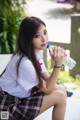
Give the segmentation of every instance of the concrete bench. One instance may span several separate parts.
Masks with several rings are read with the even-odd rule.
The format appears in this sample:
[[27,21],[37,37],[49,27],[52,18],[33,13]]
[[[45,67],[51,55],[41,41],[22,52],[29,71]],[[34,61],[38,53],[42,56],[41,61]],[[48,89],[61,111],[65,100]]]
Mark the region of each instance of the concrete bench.
[[0,54],[0,74],[1,74],[3,70],[4,70],[10,59],[12,55],[13,54]]

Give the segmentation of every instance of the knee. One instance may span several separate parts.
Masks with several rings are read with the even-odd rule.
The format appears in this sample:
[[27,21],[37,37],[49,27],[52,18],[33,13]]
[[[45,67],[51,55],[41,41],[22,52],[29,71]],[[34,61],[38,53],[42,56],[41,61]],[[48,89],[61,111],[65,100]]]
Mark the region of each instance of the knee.
[[56,96],[60,103],[61,102],[66,102],[67,100],[67,96],[66,89],[62,87],[59,88],[54,91],[53,90],[53,94],[57,95]]
[[65,99],[67,98],[67,94],[65,89],[61,89],[57,91],[59,96],[62,98],[66,98]]
[[66,103],[67,99],[67,94],[65,89],[61,89],[57,91],[58,97],[59,97],[59,101],[63,103]]

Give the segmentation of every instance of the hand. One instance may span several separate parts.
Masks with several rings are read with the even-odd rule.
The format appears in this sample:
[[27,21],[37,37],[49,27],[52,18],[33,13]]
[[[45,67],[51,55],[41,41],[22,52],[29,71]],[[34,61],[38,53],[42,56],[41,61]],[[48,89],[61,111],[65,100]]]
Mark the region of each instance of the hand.
[[59,66],[62,65],[64,59],[66,55],[67,55],[65,50],[62,48],[58,46],[55,46],[51,49],[53,50],[53,54],[51,50],[49,51],[50,53],[51,58],[54,60],[55,64]]

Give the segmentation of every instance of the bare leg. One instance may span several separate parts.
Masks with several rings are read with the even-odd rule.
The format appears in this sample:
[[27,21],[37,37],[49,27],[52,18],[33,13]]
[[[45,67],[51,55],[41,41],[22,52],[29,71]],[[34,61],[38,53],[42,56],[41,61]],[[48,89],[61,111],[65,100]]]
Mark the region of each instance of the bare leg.
[[54,106],[52,114],[52,120],[64,120],[66,107],[66,101],[67,97],[65,89],[61,88],[62,87],[58,87],[54,90],[53,91],[51,94],[47,95],[46,94],[43,98],[43,101],[41,109],[39,114],[43,113],[45,111],[51,107]]

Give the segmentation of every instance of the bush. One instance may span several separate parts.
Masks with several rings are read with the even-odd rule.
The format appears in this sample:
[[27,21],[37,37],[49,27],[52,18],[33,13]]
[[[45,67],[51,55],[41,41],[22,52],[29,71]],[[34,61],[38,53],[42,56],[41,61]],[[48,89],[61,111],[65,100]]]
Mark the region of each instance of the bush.
[[[21,6],[21,3],[19,3],[19,0],[13,0],[15,1],[11,0],[0,0],[0,53],[3,54],[7,54],[11,53],[10,54],[14,52],[15,48],[16,38],[19,25],[21,21],[25,14]],[[23,1],[25,0],[20,0]]]

